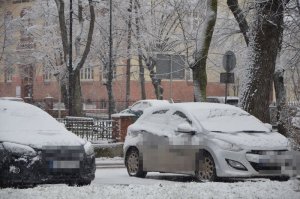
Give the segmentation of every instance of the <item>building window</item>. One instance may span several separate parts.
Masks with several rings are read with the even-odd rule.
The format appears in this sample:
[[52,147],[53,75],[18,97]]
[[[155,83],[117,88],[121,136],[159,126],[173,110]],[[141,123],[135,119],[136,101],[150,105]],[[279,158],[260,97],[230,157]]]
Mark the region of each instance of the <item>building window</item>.
[[47,71],[44,71],[43,76],[43,80],[46,82],[51,80],[52,76],[51,72]]
[[5,75],[5,82],[12,82],[12,71],[10,70],[6,70]]
[[156,76],[160,79],[165,79],[184,80],[185,78],[185,56],[181,55],[158,54],[157,54],[157,59],[156,64],[157,62],[156,71]]
[[83,80],[92,80],[94,79],[93,74],[93,68],[88,68],[89,67],[85,68],[82,68],[80,72],[80,79]]
[[106,109],[107,107],[107,101],[103,99],[100,101],[100,109]]

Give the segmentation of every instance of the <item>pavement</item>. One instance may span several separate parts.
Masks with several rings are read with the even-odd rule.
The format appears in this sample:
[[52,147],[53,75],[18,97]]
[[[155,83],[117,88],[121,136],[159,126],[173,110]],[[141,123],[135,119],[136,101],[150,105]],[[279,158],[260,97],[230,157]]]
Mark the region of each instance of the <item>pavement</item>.
[[117,157],[113,158],[96,158],[96,168],[125,168],[124,161],[122,157]]

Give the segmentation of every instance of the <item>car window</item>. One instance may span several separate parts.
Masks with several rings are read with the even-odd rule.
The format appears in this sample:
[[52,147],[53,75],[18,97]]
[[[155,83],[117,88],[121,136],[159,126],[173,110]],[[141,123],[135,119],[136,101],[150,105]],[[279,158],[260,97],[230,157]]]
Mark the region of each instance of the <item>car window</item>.
[[156,124],[166,124],[167,117],[166,115],[168,111],[168,109],[164,109],[160,110],[157,110],[153,112],[145,118],[144,119],[145,122]]
[[144,109],[150,107],[150,104],[147,102],[142,102],[140,106],[141,109]]
[[185,121],[189,123],[190,124],[192,124],[192,121],[189,119],[188,118],[185,114],[179,111],[177,111],[173,113],[174,116],[178,116],[182,121]]
[[169,129],[173,131],[177,129],[178,125],[185,123],[190,124],[191,126],[192,122],[183,112],[179,111],[176,111],[168,117],[169,121],[168,120],[168,125]]
[[164,114],[169,110],[167,109],[163,110],[159,110],[152,113],[152,115],[159,114]]
[[133,105],[132,106],[130,109],[133,110],[139,110],[141,105],[141,103],[139,102]]

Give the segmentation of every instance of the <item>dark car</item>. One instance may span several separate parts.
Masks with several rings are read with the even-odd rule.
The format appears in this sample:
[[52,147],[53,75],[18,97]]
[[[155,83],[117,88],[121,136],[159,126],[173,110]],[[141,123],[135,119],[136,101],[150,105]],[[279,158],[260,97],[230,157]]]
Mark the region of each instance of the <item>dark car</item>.
[[23,102],[19,102],[4,100],[0,100],[0,187],[15,186],[28,186],[45,183],[65,183],[71,185],[88,185],[95,177],[95,160],[94,151],[91,143],[80,138],[71,132],[65,129],[64,125],[58,122],[46,112],[32,105]]

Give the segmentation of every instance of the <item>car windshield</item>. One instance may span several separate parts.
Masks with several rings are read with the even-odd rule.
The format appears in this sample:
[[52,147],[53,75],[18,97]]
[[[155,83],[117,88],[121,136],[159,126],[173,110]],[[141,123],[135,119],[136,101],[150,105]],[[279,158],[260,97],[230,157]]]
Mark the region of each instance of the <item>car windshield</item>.
[[256,132],[271,132],[263,123],[253,116],[246,112],[238,109],[202,109],[193,111],[194,116],[206,130],[216,132],[245,132],[249,133]]
[[76,146],[85,142],[74,134],[66,130],[64,126],[56,121],[56,120],[47,113],[36,107],[27,103],[10,101],[0,100],[0,141],[5,141],[27,145],[38,148],[45,146],[54,146],[58,145],[65,146]]

